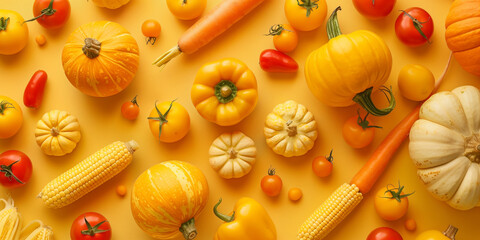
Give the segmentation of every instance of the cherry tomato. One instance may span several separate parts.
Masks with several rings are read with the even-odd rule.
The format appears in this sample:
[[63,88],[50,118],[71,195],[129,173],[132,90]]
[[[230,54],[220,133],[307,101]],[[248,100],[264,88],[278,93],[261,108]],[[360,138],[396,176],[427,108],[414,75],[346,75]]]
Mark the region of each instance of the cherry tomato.
[[69,0],[35,0],[34,4],[33,9],[34,18],[26,21],[27,22],[37,20],[38,23],[45,28],[52,29],[56,29],[61,27],[65,25],[70,16],[71,9],[70,5]]
[[35,39],[36,42],[38,46],[42,46],[46,44],[46,37],[44,35],[40,34],[36,36]]
[[168,9],[169,9],[172,14],[179,19],[184,20],[190,20],[194,19],[198,17],[202,14],[206,7],[206,0],[166,0]]
[[403,191],[404,187],[399,184],[399,188],[392,185],[389,185],[380,189],[377,193],[375,198],[374,203],[375,208],[378,215],[385,220],[390,221],[394,221],[399,219],[405,215],[408,209],[409,202],[407,197],[414,193],[404,194]]
[[330,175],[332,171],[333,165],[332,163],[333,159],[332,152],[333,154],[333,149],[332,149],[329,156],[328,157],[322,156],[316,157],[312,162],[312,167],[313,171],[317,176],[322,177],[326,177]]
[[275,48],[279,51],[284,52],[284,53],[293,51],[297,46],[298,42],[298,36],[296,31],[290,25],[286,24],[276,24],[271,27],[267,36],[273,36],[273,41]]
[[110,240],[112,232],[110,224],[104,216],[98,213],[94,212],[87,212],[77,217],[73,222],[71,227],[70,234],[71,240]]
[[435,79],[431,71],[425,67],[420,65],[408,64],[403,67],[400,72],[398,78],[398,86],[401,94],[406,98],[413,101],[422,101],[429,97],[433,90],[435,86]]
[[406,229],[406,230],[411,231],[415,231],[417,227],[417,224],[415,220],[413,219],[407,219],[404,223],[404,225]]
[[284,10],[286,18],[292,27],[300,31],[310,31],[320,27],[323,23],[326,17],[327,13],[327,5],[325,0],[285,0]]
[[131,120],[135,120],[138,116],[140,110],[136,98],[138,96],[136,96],[130,101],[126,102],[122,104],[121,110],[122,116],[126,119]]
[[394,229],[387,227],[380,227],[376,229],[375,229],[368,235],[366,240],[403,240],[402,236],[396,231]]
[[20,107],[17,102],[12,99],[5,96],[0,96],[0,139],[4,139],[9,138],[13,136],[18,132],[22,125],[23,121],[23,116],[22,111]]
[[34,73],[26,87],[23,98],[24,104],[26,107],[35,108],[41,107],[40,106],[43,98],[44,92],[45,87],[47,80],[48,77],[46,72],[42,70],[39,70]]
[[126,187],[124,186],[126,185],[118,185],[116,188],[116,192],[118,196],[123,197],[126,195],[127,191]]
[[301,199],[303,195],[302,191],[300,190],[302,189],[296,188],[291,188],[288,192],[288,198],[292,201],[297,201]]
[[12,55],[17,53],[21,51],[26,45],[28,41],[29,32],[27,24],[23,24],[24,18],[18,13],[14,11],[8,10],[0,9],[0,55]]
[[358,12],[359,12],[364,16],[370,19],[376,20],[379,19],[386,17],[392,10],[396,2],[396,0],[353,0],[354,5]]
[[282,182],[281,178],[277,175],[275,175],[275,169],[271,167],[268,171],[268,175],[264,176],[261,180],[261,188],[262,190],[267,196],[274,197],[279,195],[281,191],[283,183]]
[[358,116],[353,116],[345,122],[342,130],[342,134],[345,141],[352,147],[357,149],[366,147],[373,141],[375,134],[374,128],[382,128],[378,126],[370,125],[370,123],[367,119],[368,113],[366,114],[365,118],[361,119],[360,113],[358,113]]
[[22,186],[28,182],[32,174],[32,163],[28,156],[22,152],[15,150],[4,151],[0,156],[0,184],[7,188],[16,188]]
[[428,12],[421,8],[414,7],[405,10],[399,15],[395,23],[395,31],[398,38],[405,44],[412,47],[420,46],[428,42],[430,43],[430,39],[433,33],[434,29],[433,19],[431,17]]
[[168,102],[164,102],[156,104],[149,117],[148,116],[150,129],[155,138],[161,142],[171,143],[176,142],[180,140],[189,132],[190,128],[190,118],[188,113],[186,109],[181,105],[174,101]]
[[143,35],[148,39],[146,41],[147,45],[150,41],[152,45],[154,45],[156,41],[156,39],[160,34],[161,30],[161,26],[159,22],[155,20],[151,19],[150,20],[146,20],[142,25],[142,31]]
[[294,59],[287,55],[279,51],[271,49],[267,49],[262,52],[260,56],[259,62],[262,69],[267,72],[280,72],[284,73],[293,72],[297,72],[298,68],[298,64]]

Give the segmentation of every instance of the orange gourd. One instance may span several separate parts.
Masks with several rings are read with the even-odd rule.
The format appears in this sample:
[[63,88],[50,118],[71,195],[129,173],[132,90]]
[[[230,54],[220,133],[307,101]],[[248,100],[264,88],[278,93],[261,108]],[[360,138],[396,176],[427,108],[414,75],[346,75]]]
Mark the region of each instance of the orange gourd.
[[446,19],[446,30],[445,35],[447,44],[451,51],[452,51],[455,58],[466,71],[475,75],[480,76],[480,0],[455,0],[452,4]]
[[138,68],[139,60],[139,49],[136,41],[128,31],[120,25],[116,23],[108,21],[97,21],[82,25],[70,35],[64,47],[62,54],[62,61],[64,70],[67,77],[71,84],[87,95],[98,97],[106,97],[114,95],[120,92],[128,86],[133,79]]

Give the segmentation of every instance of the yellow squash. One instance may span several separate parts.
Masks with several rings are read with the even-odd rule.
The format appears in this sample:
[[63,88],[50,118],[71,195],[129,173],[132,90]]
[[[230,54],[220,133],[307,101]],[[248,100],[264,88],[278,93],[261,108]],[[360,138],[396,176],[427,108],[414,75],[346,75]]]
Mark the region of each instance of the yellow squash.
[[72,152],[81,138],[80,126],[76,117],[65,111],[53,110],[43,115],[41,120],[37,121],[37,127],[35,131],[35,135],[37,143],[45,154],[53,156],[62,156]]
[[[136,180],[132,191],[131,208],[134,219],[141,229],[155,239],[180,239],[182,236],[186,239],[194,239],[197,235],[197,231],[195,227],[195,220],[203,209],[207,203],[209,191],[207,181],[200,169],[188,163],[179,161],[167,161],[153,166],[141,174]],[[200,239],[206,239],[205,235]]]
[[244,197],[239,199],[235,205],[233,214],[229,216],[218,212],[217,209],[222,200],[220,199],[218,203],[214,207],[214,214],[224,222],[218,229],[213,240],[277,240],[277,235],[275,226],[267,211],[258,202],[251,198]]
[[388,78],[392,67],[392,59],[390,51],[386,44],[379,36],[372,32],[364,30],[360,30],[343,36],[338,26],[337,11],[341,9],[338,7],[333,13],[327,23],[327,31],[330,41],[311,53],[308,57],[305,66],[305,74],[308,86],[313,94],[320,100],[330,106],[337,107],[343,107],[352,105],[356,102],[371,114],[378,116],[385,115],[392,111],[395,105],[395,100],[392,91],[386,87],[380,88],[386,95],[389,101],[389,106],[384,109],[378,109],[373,103],[370,97],[372,90],[378,88],[384,84]]
[[221,126],[229,126],[237,124],[251,113],[254,109],[256,105],[258,96],[256,79],[252,71],[242,62],[233,58],[229,58],[205,64],[197,73],[191,92],[192,102],[202,117],[209,121],[217,124]]

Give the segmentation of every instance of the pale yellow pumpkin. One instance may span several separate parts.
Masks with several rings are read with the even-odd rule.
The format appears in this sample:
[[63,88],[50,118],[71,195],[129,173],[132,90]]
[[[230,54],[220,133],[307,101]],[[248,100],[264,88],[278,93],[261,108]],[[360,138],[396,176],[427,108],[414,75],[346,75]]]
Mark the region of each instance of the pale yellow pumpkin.
[[[132,214],[136,222],[140,227],[144,231],[152,237],[158,239],[180,239],[182,236],[186,239],[193,239],[197,236],[197,232],[195,228],[195,219],[200,213],[207,203],[209,192],[207,181],[200,169],[188,163],[180,161],[167,161],[153,166],[141,174],[136,180],[132,191],[131,206]],[[207,239],[207,235],[200,238]]]
[[92,0],[92,1],[96,6],[100,7],[104,7],[110,9],[115,9],[119,8],[124,5],[130,2],[130,0]]
[[70,35],[64,47],[62,54],[62,61],[65,74],[70,83],[85,94],[97,97],[106,97],[114,95],[120,92],[130,84],[134,77],[138,68],[139,60],[139,49],[136,41],[128,31],[120,25],[116,23],[108,21],[98,21],[85,24],[81,26]]
[[271,113],[267,116],[264,129],[264,134],[266,138],[267,145],[276,153],[285,157],[300,156],[305,154],[312,148],[317,137],[317,125],[313,115],[305,106],[292,100],[290,100],[276,106]]
[[65,111],[53,110],[43,115],[41,119],[37,122],[37,126],[35,132],[36,141],[37,143],[45,154],[53,156],[62,156],[72,152],[76,147],[81,138],[80,126],[76,117]]
[[256,148],[253,140],[241,132],[239,130],[231,133],[224,133],[214,140],[209,151],[210,156],[209,161],[212,168],[222,177],[227,179],[243,177],[250,172],[256,160]]

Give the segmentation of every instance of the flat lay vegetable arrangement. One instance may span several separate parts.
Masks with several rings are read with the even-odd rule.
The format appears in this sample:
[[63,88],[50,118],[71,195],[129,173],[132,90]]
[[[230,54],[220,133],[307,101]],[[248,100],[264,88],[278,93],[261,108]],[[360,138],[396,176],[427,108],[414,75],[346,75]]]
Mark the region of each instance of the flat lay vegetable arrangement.
[[416,239],[477,239],[480,198],[480,111],[479,55],[480,0],[412,1],[378,0],[164,0],[93,0],[89,1],[45,0],[14,1],[0,0],[0,182],[0,240],[58,239],[152,239],[281,240],[356,239],[379,240]]

